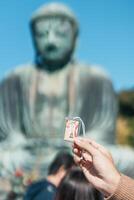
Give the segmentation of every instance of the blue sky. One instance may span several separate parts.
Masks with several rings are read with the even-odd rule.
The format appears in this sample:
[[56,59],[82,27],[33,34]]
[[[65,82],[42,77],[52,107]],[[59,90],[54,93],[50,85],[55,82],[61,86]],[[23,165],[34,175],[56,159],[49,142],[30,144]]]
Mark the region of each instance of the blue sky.
[[[66,3],[73,10],[77,17],[80,25],[80,34],[76,51],[75,56],[80,61],[91,64],[96,64],[100,65],[107,71],[111,78],[113,82],[115,89],[118,90],[134,87],[134,17],[134,0],[85,0],[87,1],[79,0],[63,0],[58,2]],[[0,78],[1,78],[10,71],[18,65],[34,60],[34,52],[32,44],[31,37],[29,29],[29,20],[33,12],[40,6],[45,3],[53,2],[54,1],[36,0],[0,0]]]

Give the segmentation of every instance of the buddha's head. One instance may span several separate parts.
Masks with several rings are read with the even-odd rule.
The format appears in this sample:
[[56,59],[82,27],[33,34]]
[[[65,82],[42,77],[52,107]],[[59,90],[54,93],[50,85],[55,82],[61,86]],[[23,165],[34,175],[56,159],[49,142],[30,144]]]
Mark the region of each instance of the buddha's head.
[[34,13],[31,19],[31,27],[33,39],[34,44],[36,53],[36,58],[38,65],[43,67],[47,69],[49,71],[54,71],[62,68],[71,60],[73,53],[76,41],[76,39],[78,35],[78,24],[76,19],[74,15],[71,10],[64,5],[57,3],[51,3],[40,8]]

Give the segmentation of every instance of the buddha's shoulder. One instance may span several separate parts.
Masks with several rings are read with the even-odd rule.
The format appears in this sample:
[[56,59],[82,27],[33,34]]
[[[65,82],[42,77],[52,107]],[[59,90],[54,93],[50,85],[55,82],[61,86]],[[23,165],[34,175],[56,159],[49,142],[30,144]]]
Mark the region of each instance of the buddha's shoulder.
[[109,75],[108,74],[104,69],[102,66],[98,65],[94,65],[83,63],[76,63],[76,68],[78,72],[79,72],[81,76],[84,75],[82,76],[88,77],[90,76],[91,77],[103,79],[109,79]]
[[34,73],[35,73],[36,69],[34,64],[30,63],[26,63],[26,64],[19,65],[14,68],[14,69],[7,73],[5,77],[3,78],[7,79],[5,78],[16,77],[23,77],[31,75]]
[[11,74],[18,75],[22,75],[29,74],[35,72],[35,68],[34,64],[30,63],[25,63],[27,64],[20,65],[14,68],[14,69],[11,73]]

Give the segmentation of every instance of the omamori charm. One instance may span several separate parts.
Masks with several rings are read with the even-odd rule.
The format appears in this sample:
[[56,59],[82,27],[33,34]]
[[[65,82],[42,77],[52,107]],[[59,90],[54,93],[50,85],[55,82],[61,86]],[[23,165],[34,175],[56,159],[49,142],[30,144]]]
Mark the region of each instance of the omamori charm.
[[64,140],[71,141],[71,143],[74,139],[74,137],[77,137],[79,135],[80,127],[81,126],[80,121],[76,120],[77,119],[73,120],[75,119],[68,119],[70,118],[66,119],[66,124],[65,133]]

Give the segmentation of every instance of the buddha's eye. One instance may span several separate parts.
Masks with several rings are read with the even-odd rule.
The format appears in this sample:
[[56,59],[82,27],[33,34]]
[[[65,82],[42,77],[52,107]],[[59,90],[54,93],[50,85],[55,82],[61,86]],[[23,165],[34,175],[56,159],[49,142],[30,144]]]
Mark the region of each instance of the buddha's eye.
[[60,30],[56,30],[55,33],[57,36],[64,37],[67,35],[67,32],[62,31]]
[[49,31],[47,30],[43,30],[45,31],[38,31],[36,32],[36,36],[41,38],[42,37],[47,37],[49,33]]

